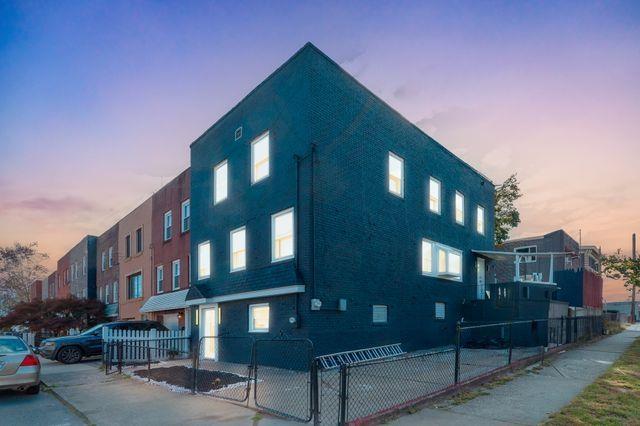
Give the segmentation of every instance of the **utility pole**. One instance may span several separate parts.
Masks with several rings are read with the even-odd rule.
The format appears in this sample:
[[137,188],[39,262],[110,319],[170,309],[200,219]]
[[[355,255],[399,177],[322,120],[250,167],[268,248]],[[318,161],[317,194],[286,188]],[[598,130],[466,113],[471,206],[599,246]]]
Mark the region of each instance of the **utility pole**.
[[[632,292],[631,311],[631,323],[633,324],[635,323],[636,307],[636,291],[635,282],[632,282],[631,285]],[[635,261],[636,257],[636,235],[637,234],[633,233],[632,238],[632,257]]]

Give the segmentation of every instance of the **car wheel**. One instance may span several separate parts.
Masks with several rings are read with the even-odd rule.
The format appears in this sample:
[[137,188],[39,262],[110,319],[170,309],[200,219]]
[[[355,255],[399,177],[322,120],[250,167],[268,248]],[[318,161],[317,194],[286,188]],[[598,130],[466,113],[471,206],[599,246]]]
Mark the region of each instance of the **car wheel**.
[[61,362],[67,364],[73,364],[79,362],[82,358],[82,353],[78,347],[72,346],[68,346],[70,347],[65,347],[61,348],[58,354],[57,359]]
[[39,393],[40,391],[40,385],[34,385],[36,386],[32,386],[26,389],[25,393],[30,395],[34,395]]

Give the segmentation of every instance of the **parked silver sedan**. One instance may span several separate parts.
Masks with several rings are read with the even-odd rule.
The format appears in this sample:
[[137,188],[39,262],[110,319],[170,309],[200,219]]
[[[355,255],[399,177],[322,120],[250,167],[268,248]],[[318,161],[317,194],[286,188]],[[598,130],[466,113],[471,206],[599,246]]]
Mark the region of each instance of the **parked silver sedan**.
[[24,391],[29,394],[37,394],[40,389],[40,363],[37,357],[21,338],[13,336],[0,336],[0,390],[13,390]]

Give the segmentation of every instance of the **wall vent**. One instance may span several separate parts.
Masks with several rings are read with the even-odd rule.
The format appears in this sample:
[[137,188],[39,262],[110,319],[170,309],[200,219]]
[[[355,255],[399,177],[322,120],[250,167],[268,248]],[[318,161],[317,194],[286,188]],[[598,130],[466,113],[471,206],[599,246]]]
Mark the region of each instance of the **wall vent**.
[[242,136],[242,125],[235,130],[235,141],[239,140]]

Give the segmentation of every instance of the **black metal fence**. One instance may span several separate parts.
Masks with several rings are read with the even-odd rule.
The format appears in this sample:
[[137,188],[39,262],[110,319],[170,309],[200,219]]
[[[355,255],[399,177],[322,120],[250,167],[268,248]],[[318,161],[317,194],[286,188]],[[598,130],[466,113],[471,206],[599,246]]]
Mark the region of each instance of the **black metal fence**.
[[479,324],[460,323],[456,330],[455,345],[410,353],[386,359],[345,364],[335,368],[322,369],[315,358],[312,341],[302,339],[261,339],[227,336],[203,337],[191,346],[178,342],[152,340],[132,342],[112,342],[106,345],[103,358],[107,374],[117,371],[155,382],[167,384],[186,393],[197,393],[243,403],[288,419],[319,424],[341,425],[353,422],[364,422],[415,404],[506,368],[543,359],[546,353],[569,343],[585,341],[603,334],[603,317],[580,317]]

